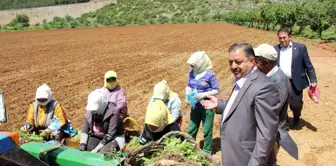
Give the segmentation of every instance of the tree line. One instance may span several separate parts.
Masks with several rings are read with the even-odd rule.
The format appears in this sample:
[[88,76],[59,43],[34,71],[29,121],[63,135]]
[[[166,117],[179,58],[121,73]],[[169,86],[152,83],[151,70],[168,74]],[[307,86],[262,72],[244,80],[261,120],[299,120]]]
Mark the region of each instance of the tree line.
[[292,29],[295,26],[299,27],[297,34],[301,34],[305,27],[309,27],[312,31],[316,32],[320,39],[322,35],[322,32],[328,29],[332,26],[336,26],[336,4],[335,0],[322,0],[318,2],[298,3],[292,3],[268,4],[256,9],[249,11],[236,11],[225,14],[218,13],[213,17],[219,21],[225,21],[234,24],[242,25],[267,30],[275,30],[278,26],[283,27],[288,27]]
[[[89,27],[112,26],[138,25],[153,24],[168,24],[214,22],[222,21],[245,26],[268,30],[275,30],[281,27],[287,27],[291,28],[295,27],[298,35],[302,34],[304,29],[309,28],[316,33],[320,39],[322,36],[322,32],[336,25],[336,5],[335,0],[308,1],[302,2],[295,1],[290,3],[285,1],[281,3],[269,3],[257,8],[251,9],[225,11],[213,10],[213,6],[209,1],[199,6],[195,1],[189,0],[180,0],[173,3],[162,0],[154,1],[140,0],[136,1],[130,0],[124,0],[114,4],[108,5],[94,12],[85,13],[78,18],[74,18],[69,16],[63,17],[54,17],[51,21],[44,20],[40,23],[33,25],[29,25],[29,18],[25,15],[17,15],[9,24],[0,26],[1,30],[28,30],[43,29],[66,28]],[[328,39],[336,39],[332,37]]]

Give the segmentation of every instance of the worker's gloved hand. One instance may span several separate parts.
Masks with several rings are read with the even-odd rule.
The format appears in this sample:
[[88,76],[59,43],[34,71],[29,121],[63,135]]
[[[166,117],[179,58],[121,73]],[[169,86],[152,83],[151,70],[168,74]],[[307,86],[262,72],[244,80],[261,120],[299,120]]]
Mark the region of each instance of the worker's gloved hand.
[[145,137],[141,136],[140,135],[139,140],[140,145],[144,145],[148,143],[148,141]]
[[196,98],[194,99],[202,99],[207,95],[204,93],[198,93],[197,94],[196,93],[194,97]]
[[76,148],[81,151],[85,151],[87,147],[87,145],[83,143],[82,143]]
[[97,146],[97,147],[90,152],[94,153],[98,153],[102,148],[104,146],[108,143],[112,141],[114,138],[114,137],[108,134],[107,133]]
[[44,139],[48,139],[49,138],[51,133],[52,133],[52,130],[48,128],[48,129],[43,130],[40,134],[40,137],[41,135]]
[[34,127],[28,122],[27,122],[21,127],[21,131],[28,131]]
[[189,100],[186,98],[185,101],[189,106],[191,104]]
[[97,153],[102,149],[104,145],[100,142],[96,147],[96,148],[91,151],[93,153]]
[[101,144],[105,145],[114,139],[113,138],[111,135],[107,134],[106,134],[101,142]]

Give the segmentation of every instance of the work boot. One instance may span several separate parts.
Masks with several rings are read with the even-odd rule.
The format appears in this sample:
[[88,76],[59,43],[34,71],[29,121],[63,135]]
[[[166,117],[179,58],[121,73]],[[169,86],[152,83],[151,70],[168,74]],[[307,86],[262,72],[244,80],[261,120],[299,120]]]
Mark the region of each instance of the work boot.
[[283,129],[287,131],[291,130],[290,129],[290,125],[287,123],[285,123],[282,128]]
[[301,128],[300,123],[300,118],[296,117],[294,117],[293,122],[292,128],[298,130]]

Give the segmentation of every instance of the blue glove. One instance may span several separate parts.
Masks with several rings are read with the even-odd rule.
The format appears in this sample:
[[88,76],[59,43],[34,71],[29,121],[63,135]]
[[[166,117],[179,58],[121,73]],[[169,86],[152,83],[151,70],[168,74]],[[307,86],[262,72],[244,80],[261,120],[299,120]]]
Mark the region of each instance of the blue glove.
[[187,98],[192,105],[193,106],[195,106],[198,101],[195,97],[195,96],[197,93],[197,89],[194,89],[193,91],[187,94],[186,93]]

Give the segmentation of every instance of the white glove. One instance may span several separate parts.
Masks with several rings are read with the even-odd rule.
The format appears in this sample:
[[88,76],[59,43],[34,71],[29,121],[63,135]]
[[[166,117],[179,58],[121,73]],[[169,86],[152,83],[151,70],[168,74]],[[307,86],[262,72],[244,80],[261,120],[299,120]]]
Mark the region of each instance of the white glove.
[[97,153],[98,152],[97,148],[94,149],[90,152],[94,153]]
[[93,153],[98,153],[104,145],[101,143],[99,143],[96,148],[91,151]]
[[197,95],[196,93],[194,97],[197,99],[202,99],[208,94],[204,93],[197,93]]
[[32,127],[33,126],[29,123],[27,122],[21,127],[21,131],[27,131],[31,129]]
[[186,98],[185,101],[189,106],[191,104],[189,100]]

